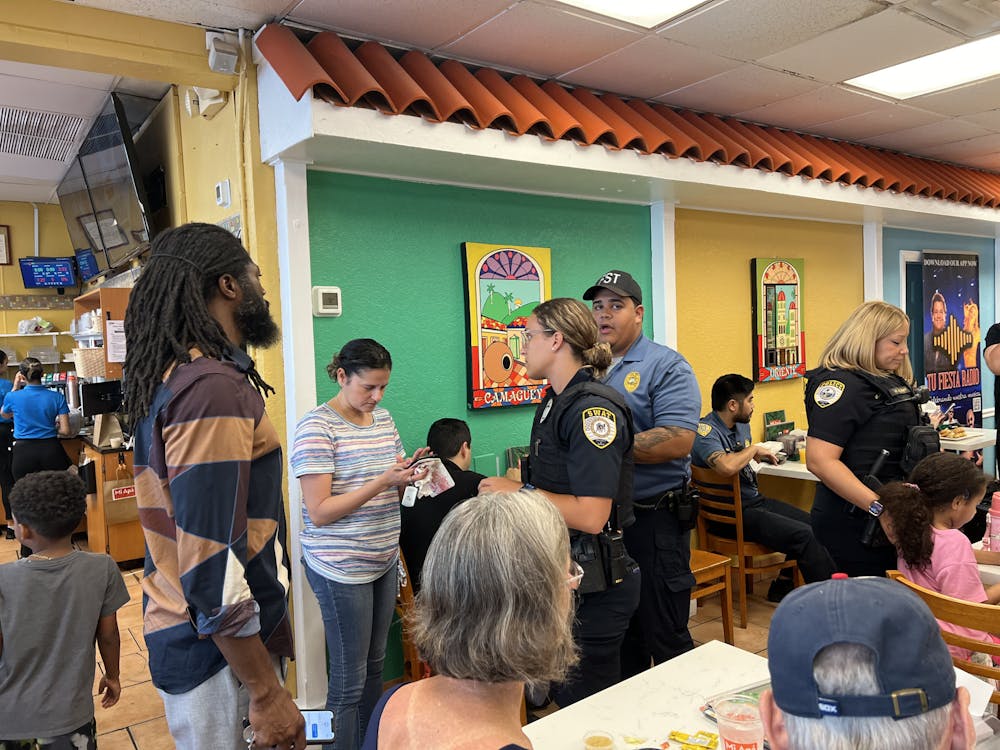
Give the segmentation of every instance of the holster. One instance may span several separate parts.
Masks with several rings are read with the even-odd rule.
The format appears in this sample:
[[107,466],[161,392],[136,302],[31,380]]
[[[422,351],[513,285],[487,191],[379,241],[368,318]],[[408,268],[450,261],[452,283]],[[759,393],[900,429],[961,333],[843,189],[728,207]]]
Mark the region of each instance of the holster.
[[588,594],[603,591],[608,588],[606,571],[602,546],[599,541],[599,535],[573,532],[570,537],[571,555],[572,559],[580,565],[585,573],[577,590],[579,594]]

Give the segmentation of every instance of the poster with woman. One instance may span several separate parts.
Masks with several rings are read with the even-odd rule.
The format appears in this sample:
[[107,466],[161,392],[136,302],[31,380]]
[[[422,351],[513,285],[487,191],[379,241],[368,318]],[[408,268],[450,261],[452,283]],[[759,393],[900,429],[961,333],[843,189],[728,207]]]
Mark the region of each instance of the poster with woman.
[[473,409],[517,406],[540,403],[547,381],[528,379],[524,363],[525,327],[527,319],[537,305],[551,297],[551,253],[549,248],[488,244],[467,242],[462,244],[467,317],[468,365],[468,406]]
[[945,411],[953,407],[954,418],[963,426],[976,427],[981,425],[982,400],[981,395],[978,256],[973,254],[924,251],[922,255],[924,312],[923,321],[923,357],[925,378],[933,400]]

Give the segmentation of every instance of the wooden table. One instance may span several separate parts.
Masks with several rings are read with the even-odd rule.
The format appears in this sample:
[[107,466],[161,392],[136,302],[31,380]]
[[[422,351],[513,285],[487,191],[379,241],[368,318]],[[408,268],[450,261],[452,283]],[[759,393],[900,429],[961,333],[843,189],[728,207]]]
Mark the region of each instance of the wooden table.
[[744,687],[769,678],[766,658],[717,641],[712,641],[526,726],[524,730],[536,750],[581,750],[584,732],[599,729],[616,734],[620,747],[627,747],[623,741],[623,735],[646,738],[640,747],[659,747],[673,730],[695,733],[700,730],[715,732],[715,724],[704,717],[699,710],[706,698],[728,690]]

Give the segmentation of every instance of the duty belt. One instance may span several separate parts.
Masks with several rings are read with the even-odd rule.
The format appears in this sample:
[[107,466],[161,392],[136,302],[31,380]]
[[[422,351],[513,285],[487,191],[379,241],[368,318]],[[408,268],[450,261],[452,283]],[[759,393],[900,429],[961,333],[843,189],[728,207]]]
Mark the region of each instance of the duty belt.
[[684,487],[682,487],[666,491],[656,496],[642,500],[637,500],[632,503],[635,510],[648,511],[652,511],[670,507],[677,500],[682,498],[684,494]]

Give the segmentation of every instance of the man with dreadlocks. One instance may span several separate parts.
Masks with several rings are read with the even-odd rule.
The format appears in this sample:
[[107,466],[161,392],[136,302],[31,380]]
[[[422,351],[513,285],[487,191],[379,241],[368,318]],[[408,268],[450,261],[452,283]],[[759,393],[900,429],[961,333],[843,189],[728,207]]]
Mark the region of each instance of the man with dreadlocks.
[[125,403],[135,425],[135,485],[147,550],[144,582],[144,629],[152,678],[164,702],[169,729],[179,750],[238,750],[245,747],[242,719],[249,718],[257,747],[306,748],[302,717],[276,675],[275,667],[293,654],[287,604],[289,573],[282,491],[282,458],[278,436],[265,413],[263,396],[270,391],[241,345],[270,346],[280,337],[261,286],[259,269],[233,234],[210,224],[189,224],[160,233],[152,244],[150,259],[131,294],[126,319]]

